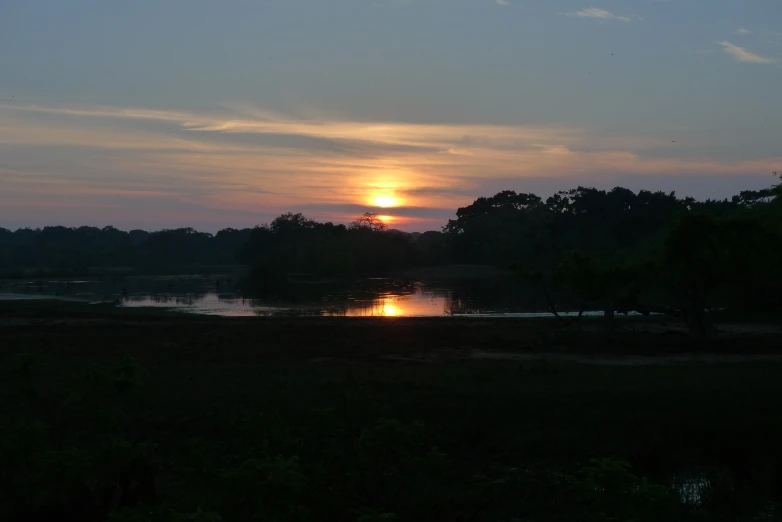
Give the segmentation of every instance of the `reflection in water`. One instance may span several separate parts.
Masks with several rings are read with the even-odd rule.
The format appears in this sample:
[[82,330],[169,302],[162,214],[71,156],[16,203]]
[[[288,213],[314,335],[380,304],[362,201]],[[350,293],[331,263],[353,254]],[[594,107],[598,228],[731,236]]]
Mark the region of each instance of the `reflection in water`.
[[305,303],[297,303],[294,307],[268,303],[258,299],[245,299],[232,294],[220,294],[213,292],[181,295],[159,294],[126,297],[122,301],[123,306],[134,307],[172,307],[196,313],[226,316],[312,315],[358,317],[406,317],[441,316],[451,314],[452,304],[450,292],[425,290],[422,284],[415,284],[411,292],[381,293],[373,298],[365,298],[350,296],[327,296],[319,302]]
[[253,305],[254,301],[238,297],[232,294],[219,294],[215,292],[207,292],[202,294],[176,295],[160,294],[136,296],[132,296],[122,300],[122,306],[131,307],[149,307],[174,308],[200,314],[228,316],[243,316],[272,315],[276,312],[284,312],[286,308],[264,306],[260,304]]
[[343,310],[335,311],[324,311],[322,315],[357,317],[399,317],[434,316],[451,315],[451,299],[447,292],[424,291],[422,284],[416,284],[412,293],[406,294],[382,294],[375,299],[351,301]]
[[[9,281],[0,281],[0,299],[39,298],[74,299],[92,302],[115,302],[128,307],[158,307],[173,308],[194,313],[227,316],[314,315],[318,316],[391,317],[467,315],[479,317],[488,316],[549,316],[544,303],[539,302],[539,292],[520,285],[516,279],[500,278],[473,280],[455,280],[427,285],[407,279],[387,278],[373,278],[317,283],[295,283],[268,291],[259,299],[248,299],[239,286],[240,278],[235,274],[204,276],[149,276],[127,277],[120,279]],[[562,303],[563,309],[568,309],[567,303]]]

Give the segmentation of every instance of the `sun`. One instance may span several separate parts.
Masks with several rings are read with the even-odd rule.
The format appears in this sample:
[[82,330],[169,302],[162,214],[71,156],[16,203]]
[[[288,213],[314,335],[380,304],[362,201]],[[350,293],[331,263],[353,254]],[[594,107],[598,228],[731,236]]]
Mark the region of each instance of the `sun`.
[[399,206],[399,200],[395,197],[387,195],[382,195],[374,198],[373,203],[376,206],[384,208]]
[[394,317],[402,315],[402,310],[396,305],[389,302],[383,303],[383,308],[382,312],[383,316],[390,317]]

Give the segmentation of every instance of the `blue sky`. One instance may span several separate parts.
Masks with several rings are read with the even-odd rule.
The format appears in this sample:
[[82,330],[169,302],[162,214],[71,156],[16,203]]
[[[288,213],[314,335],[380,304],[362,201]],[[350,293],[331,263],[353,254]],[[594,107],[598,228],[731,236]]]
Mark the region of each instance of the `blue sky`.
[[476,197],[508,188],[544,195],[580,184],[670,190],[697,197],[724,197],[743,189],[769,186],[772,170],[782,170],[782,3],[777,0],[587,0],[318,0],[18,1],[0,0],[0,227],[52,224],[86,224],[154,228],[192,225],[206,230],[258,224],[286,210],[299,210],[320,219],[348,222],[353,214],[393,200],[394,207],[381,210],[396,227],[412,230],[435,228]]

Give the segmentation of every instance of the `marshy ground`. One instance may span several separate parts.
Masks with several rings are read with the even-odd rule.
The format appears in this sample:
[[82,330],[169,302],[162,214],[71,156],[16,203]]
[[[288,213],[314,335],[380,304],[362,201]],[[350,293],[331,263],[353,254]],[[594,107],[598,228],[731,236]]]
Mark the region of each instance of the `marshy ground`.
[[[0,415],[9,431],[3,437],[14,442],[13,427],[24,421],[41,425],[39,454],[74,446],[87,454],[104,450],[104,437],[119,437],[132,447],[155,443],[143,458],[155,469],[149,498],[117,500],[97,510],[94,519],[127,506],[122,516],[136,516],[140,505],[166,506],[167,513],[217,512],[226,520],[395,520],[484,520],[660,520],[758,520],[779,515],[777,504],[782,498],[782,338],[775,325],[725,325],[720,336],[707,341],[693,341],[677,326],[658,319],[618,319],[611,333],[596,319],[565,328],[552,320],[277,318],[231,319],[51,303],[4,304],[0,316]],[[99,408],[117,408],[117,420],[109,426],[67,422],[69,398],[94,367],[134,388],[133,396]],[[678,481],[693,476],[709,485],[694,507],[668,503]],[[29,478],[15,484],[7,464],[4,474],[17,488],[58,489],[49,480]],[[94,481],[96,459],[84,458],[83,482]],[[663,489],[641,496],[640,476]],[[6,443],[6,462],[13,462],[12,442]],[[18,512],[43,502],[32,497]],[[20,360],[36,360],[20,369]],[[18,472],[33,473],[21,463]]]

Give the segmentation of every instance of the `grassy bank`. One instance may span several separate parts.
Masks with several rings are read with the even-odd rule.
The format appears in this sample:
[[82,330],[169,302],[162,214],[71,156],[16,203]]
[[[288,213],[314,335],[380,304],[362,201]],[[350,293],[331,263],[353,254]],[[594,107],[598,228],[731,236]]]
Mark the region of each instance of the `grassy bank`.
[[[698,352],[767,353],[780,343],[772,336],[744,336],[704,346],[677,336],[664,336],[638,323],[608,337],[598,328],[561,331],[551,321],[419,320],[241,320],[94,313],[71,311],[71,320],[44,318],[16,309],[17,322],[0,328],[0,427],[3,519],[107,520],[168,520],[402,520],[548,521],[558,520],[761,520],[782,497],[782,454],[778,442],[782,436],[782,363],[614,365],[557,363],[553,353],[576,353],[622,357],[628,353],[666,354]],[[711,485],[699,492],[700,506],[683,505],[674,482]],[[468,356],[475,350],[536,354],[532,360],[477,360]]]

